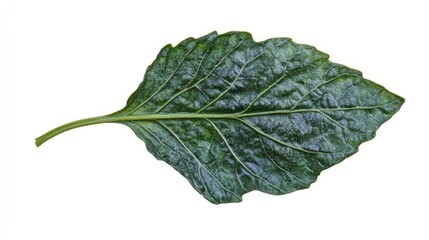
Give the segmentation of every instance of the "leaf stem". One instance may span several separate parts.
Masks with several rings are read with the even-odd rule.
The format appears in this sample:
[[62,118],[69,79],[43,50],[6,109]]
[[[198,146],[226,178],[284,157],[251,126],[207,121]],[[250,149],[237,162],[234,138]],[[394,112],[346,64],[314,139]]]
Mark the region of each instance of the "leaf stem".
[[113,117],[105,116],[98,116],[100,117],[95,117],[87,118],[67,123],[51,130],[37,138],[36,137],[35,143],[37,147],[38,147],[50,139],[60,134],[69,130],[81,127],[86,126],[103,123],[115,122]]

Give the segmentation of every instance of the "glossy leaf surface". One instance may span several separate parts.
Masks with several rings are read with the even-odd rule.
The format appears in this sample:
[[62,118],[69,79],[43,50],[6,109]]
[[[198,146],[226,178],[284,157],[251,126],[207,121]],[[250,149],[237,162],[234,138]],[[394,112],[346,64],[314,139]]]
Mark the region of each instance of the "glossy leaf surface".
[[310,46],[295,43],[288,38],[276,38],[254,43],[250,34],[242,32],[232,32],[220,35],[213,33],[197,39],[189,38],[174,47],[168,45],[163,48],[155,60],[148,68],[142,83],[129,99],[125,108],[111,115],[83,120],[69,124],[68,128],[52,130],[50,136],[35,141],[38,145],[63,131],[76,127],[104,122],[119,122],[127,125],[145,142],[148,150],[158,159],[165,161],[184,176],[199,193],[212,203],[240,202],[244,193],[256,190],[271,194],[278,195],[309,187],[314,182],[321,171],[334,165],[356,152],[360,144],[374,138],[376,130],[400,108],[405,100],[379,85],[363,78],[359,71],[328,61],[328,55]]

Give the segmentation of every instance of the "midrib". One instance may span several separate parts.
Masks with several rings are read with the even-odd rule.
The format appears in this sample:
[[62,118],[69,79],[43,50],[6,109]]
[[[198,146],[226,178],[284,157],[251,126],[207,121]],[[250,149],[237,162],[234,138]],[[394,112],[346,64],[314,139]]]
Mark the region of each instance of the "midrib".
[[205,113],[178,113],[166,114],[160,113],[154,114],[150,113],[138,115],[111,115],[88,118],[68,123],[53,129],[46,133],[36,139],[36,145],[39,146],[51,138],[69,130],[80,127],[103,123],[114,123],[132,121],[168,120],[181,119],[235,119],[249,117],[296,113],[311,112],[343,111],[358,110],[368,110],[384,106],[391,103],[381,105],[365,107],[340,108],[322,109],[302,109],[286,110],[268,111],[249,113],[242,112],[236,113],[209,114]]

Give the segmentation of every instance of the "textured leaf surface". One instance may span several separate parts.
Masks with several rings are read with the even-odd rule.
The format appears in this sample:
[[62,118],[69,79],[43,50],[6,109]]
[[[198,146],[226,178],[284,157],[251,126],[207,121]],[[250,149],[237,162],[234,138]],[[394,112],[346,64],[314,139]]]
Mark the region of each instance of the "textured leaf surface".
[[197,39],[189,38],[174,47],[167,45],[160,52],[156,59],[148,68],[142,83],[129,99],[125,108],[104,118],[106,122],[120,122],[126,124],[145,142],[148,149],[156,158],[165,161],[187,178],[194,188],[208,200],[213,203],[240,202],[244,193],[256,190],[271,194],[278,195],[309,187],[314,182],[321,171],[334,165],[356,152],[360,144],[373,138],[376,130],[400,108],[404,101],[401,97],[391,93],[381,86],[363,78],[359,71],[328,61],[328,55],[310,46],[295,43],[286,38],[276,38],[254,43],[250,34],[242,32],[231,32],[221,35],[213,33]]

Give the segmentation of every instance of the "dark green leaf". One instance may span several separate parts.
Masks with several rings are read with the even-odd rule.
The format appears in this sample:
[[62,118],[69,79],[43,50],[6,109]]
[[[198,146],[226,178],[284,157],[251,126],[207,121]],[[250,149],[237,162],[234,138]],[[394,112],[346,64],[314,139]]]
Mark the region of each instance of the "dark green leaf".
[[240,202],[243,194],[255,190],[278,195],[309,187],[321,172],[357,152],[359,144],[374,138],[376,130],[400,108],[404,99],[388,91],[381,86],[363,78],[359,71],[328,61],[328,55],[310,46],[295,43],[286,38],[277,38],[255,43],[248,32],[231,32],[220,35],[213,33],[197,39],[189,38],[174,47],[168,45],[163,48],[155,60],[148,68],[142,83],[129,99],[125,108],[111,115],[81,120],[56,128],[36,140],[37,145],[62,132],[77,127],[105,122],[119,122],[127,125],[145,142],[148,149],[156,158],[165,161],[187,178],[193,187],[208,200],[213,203]]

